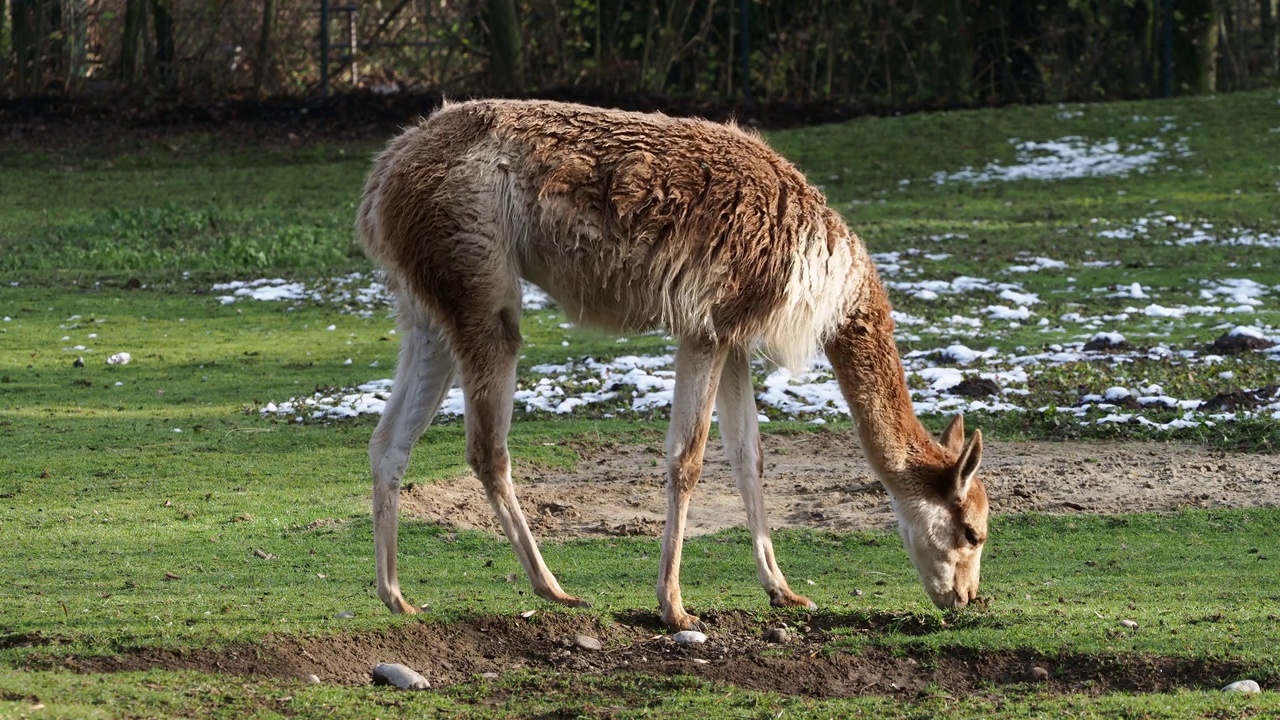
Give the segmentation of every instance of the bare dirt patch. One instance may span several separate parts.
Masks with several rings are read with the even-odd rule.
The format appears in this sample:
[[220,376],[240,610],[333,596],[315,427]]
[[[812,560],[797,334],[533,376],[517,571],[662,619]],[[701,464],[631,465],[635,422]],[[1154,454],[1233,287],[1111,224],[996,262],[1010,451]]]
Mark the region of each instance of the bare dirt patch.
[[[982,475],[995,513],[1043,512],[1060,514],[1165,511],[1190,508],[1280,506],[1280,456],[1233,454],[1181,443],[1117,443],[987,442]],[[648,445],[610,444],[587,451],[577,466],[567,471],[516,465],[515,474],[520,501],[539,537],[558,538],[611,535],[660,535],[665,512],[663,447],[660,442]],[[871,472],[852,431],[765,435],[765,499],[772,525],[841,531],[893,527],[894,519],[885,492]],[[413,485],[402,492],[402,511],[405,516],[460,527],[501,532],[478,481],[469,475],[438,483]],[[745,514],[719,440],[709,441],[704,472],[689,512],[688,533],[695,536],[745,524]]]
[[[955,693],[979,692],[994,685],[1032,683],[1053,693],[1163,692],[1181,688],[1216,688],[1240,677],[1249,669],[1233,662],[1129,654],[1095,655],[1064,653],[1045,655],[1027,650],[981,651],[954,647],[929,654],[871,646],[852,652],[827,652],[833,634],[872,633],[903,619],[892,616],[859,618],[821,614],[788,618],[790,639],[780,646],[761,639],[762,629],[779,626],[778,617],[765,621],[743,612],[705,614],[711,637],[705,645],[679,646],[657,628],[657,618],[648,612],[610,622],[580,614],[549,612],[530,617],[487,617],[449,624],[426,622],[378,631],[320,638],[269,637],[260,645],[194,651],[140,650],[107,657],[61,658],[57,664],[87,673],[159,668],[302,679],[313,673],[326,682],[348,685],[369,684],[371,668],[378,662],[399,662],[419,670],[436,688],[473,681],[484,674],[523,669],[576,675],[638,673],[652,676],[691,675],[748,689],[818,697],[845,697],[870,694],[912,696],[938,688]],[[579,633],[600,639],[602,650],[584,650],[571,641]],[[1033,667],[1046,669],[1048,679],[1034,680]],[[1274,678],[1264,678],[1263,685],[1274,685]]]

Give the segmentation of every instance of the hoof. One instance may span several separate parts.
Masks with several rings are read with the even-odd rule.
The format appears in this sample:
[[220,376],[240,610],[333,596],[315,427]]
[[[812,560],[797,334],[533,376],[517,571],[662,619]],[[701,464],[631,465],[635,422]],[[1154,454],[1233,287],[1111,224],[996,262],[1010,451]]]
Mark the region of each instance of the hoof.
[[422,613],[422,608],[408,603],[402,598],[397,598],[388,606],[393,614],[405,614],[410,615]]
[[682,613],[669,617],[664,617],[663,622],[666,627],[674,631],[694,630],[705,633],[707,627],[705,623],[697,616],[686,613]]
[[563,592],[557,594],[548,592],[544,593],[534,591],[540,597],[549,602],[569,607],[584,609],[591,609],[591,604],[588,600],[563,593]]
[[787,607],[799,607],[811,610],[818,610],[817,605],[810,599],[787,590],[786,592],[772,597],[770,602],[771,606],[780,608]]

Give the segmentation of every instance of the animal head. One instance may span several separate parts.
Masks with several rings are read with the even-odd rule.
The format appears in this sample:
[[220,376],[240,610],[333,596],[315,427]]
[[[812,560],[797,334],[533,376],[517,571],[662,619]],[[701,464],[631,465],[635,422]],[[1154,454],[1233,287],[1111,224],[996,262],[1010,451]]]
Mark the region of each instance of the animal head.
[[938,444],[945,461],[941,468],[929,465],[906,471],[901,491],[893,493],[893,504],[900,532],[912,561],[926,590],[934,604],[942,609],[959,608],[978,597],[981,555],[987,539],[988,503],[985,489],[978,475],[983,446],[981,432],[977,430],[965,443],[963,419],[958,414],[940,437]]

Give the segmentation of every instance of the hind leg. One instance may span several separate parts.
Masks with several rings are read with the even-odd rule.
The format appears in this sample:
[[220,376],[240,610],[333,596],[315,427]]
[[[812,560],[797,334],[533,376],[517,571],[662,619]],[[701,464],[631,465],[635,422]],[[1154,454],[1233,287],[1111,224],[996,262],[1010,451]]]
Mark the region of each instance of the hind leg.
[[419,608],[404,601],[397,579],[397,539],[399,494],[401,482],[414,444],[434,417],[453,381],[455,370],[454,360],[438,328],[434,327],[421,311],[411,307],[411,303],[402,303],[401,315],[407,319],[392,393],[368,447],[373,477],[373,512],[377,590],[379,597],[393,613],[417,613]]
[[520,288],[514,285],[506,291],[500,307],[481,316],[468,318],[459,327],[456,343],[461,382],[466,401],[467,460],[480,481],[505,533],[528,576],[537,595],[549,601],[569,606],[588,607],[588,602],[564,592],[544,562],[520,506],[511,477],[511,465],[507,442],[513,408],[518,352],[521,342],[519,326]]
[[744,349],[736,349],[731,352],[721,376],[717,399],[719,426],[727,456],[746,509],[760,581],[774,606],[796,606],[817,609],[811,600],[792,591],[776,562],[760,483],[763,463],[757,415],[748,354]]

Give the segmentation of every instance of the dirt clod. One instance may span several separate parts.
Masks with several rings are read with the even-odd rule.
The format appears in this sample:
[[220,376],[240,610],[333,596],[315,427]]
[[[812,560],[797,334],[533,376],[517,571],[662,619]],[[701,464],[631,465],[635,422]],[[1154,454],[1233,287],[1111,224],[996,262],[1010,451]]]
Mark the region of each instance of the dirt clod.
[[769,643],[783,644],[788,643],[791,639],[790,631],[784,627],[767,628],[762,634],[762,640]]
[[1050,676],[1049,672],[1045,668],[1038,666],[1033,666],[1030,671],[1031,678],[1038,682],[1044,682],[1049,680]]
[[1241,334],[1232,334],[1228,332],[1217,338],[1209,347],[1209,351],[1216,353],[1235,354],[1272,347],[1275,343],[1263,338]]

